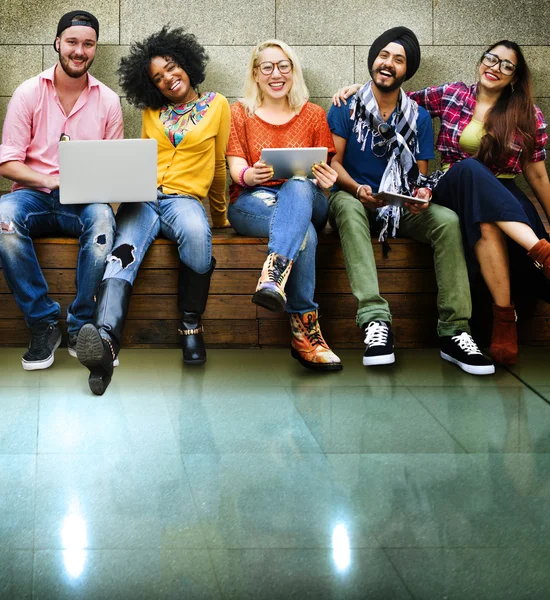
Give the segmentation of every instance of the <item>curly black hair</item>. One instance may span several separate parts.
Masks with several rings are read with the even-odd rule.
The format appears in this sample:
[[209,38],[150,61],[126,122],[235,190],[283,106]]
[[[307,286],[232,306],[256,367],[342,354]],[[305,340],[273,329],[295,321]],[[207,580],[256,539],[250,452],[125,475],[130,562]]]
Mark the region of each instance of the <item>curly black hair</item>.
[[120,83],[129,103],[141,109],[146,108],[158,109],[165,105],[167,100],[152,81],[149,76],[148,70],[152,59],[158,56],[163,57],[169,57],[181,67],[187,74],[194,89],[205,80],[205,68],[208,60],[208,56],[203,46],[198,43],[195,35],[185,32],[183,28],[175,28],[169,31],[169,26],[165,25],[158,33],[153,34],[142,42],[136,42],[131,45],[129,56],[122,57],[118,71]]

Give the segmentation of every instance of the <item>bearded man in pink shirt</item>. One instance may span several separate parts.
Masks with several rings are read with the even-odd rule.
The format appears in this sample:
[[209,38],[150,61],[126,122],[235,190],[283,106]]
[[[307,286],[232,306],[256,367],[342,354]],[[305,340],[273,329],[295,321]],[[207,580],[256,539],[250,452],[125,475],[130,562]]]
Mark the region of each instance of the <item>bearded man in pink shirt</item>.
[[76,338],[81,327],[92,320],[95,306],[94,296],[103,274],[105,260],[112,247],[115,225],[112,209],[107,204],[60,205],[59,198],[58,144],[66,139],[79,140],[114,139],[123,137],[123,125],[120,101],[117,94],[87,73],[94,60],[99,32],[98,20],[91,14],[80,10],[65,14],[59,21],[54,46],[60,57],[54,66],[20,85],[10,101],[3,129],[0,150],[0,175],[13,181],[12,192],[0,198],[0,260],[6,281],[31,330],[31,339],[28,351],[23,355],[22,365],[25,370],[45,369],[53,363],[55,351],[61,342],[61,332],[58,324],[60,305],[48,297],[48,287],[35,254],[32,236],[59,233],[79,238],[79,251],[76,269],[77,295],[67,311],[68,345],[69,353],[76,357]]

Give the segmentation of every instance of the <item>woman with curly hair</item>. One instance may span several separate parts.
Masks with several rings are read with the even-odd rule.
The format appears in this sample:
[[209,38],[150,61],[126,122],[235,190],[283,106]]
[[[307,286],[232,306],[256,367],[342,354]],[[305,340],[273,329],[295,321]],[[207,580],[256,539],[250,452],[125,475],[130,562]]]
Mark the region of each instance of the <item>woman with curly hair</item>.
[[314,301],[317,232],[326,225],[328,206],[324,193],[336,180],[336,173],[326,162],[314,165],[315,180],[299,177],[283,180],[273,179],[273,169],[261,161],[262,148],[307,147],[328,147],[329,153],[335,152],[324,109],[311,103],[298,58],[289,46],[279,40],[269,40],[259,44],[253,51],[246,77],[244,98],[231,106],[231,132],[227,156],[232,181],[228,213],[231,224],[239,234],[269,238],[267,257],[252,301],[270,310],[290,313],[292,337],[292,356],[307,368],[318,371],[341,370],[340,359],[330,350],[321,333],[318,318],[318,306]]
[[[408,95],[442,122],[436,148],[441,152],[443,175],[434,189],[433,200],[455,211],[460,217],[465,252],[472,269],[480,271],[493,298],[493,328],[490,352],[495,361],[502,364],[515,364],[518,355],[516,315],[511,295],[511,274],[521,290],[528,290],[550,303],[550,239],[534,205],[515,183],[515,177],[521,172],[545,212],[550,219],[550,181],[544,164],[547,136],[544,116],[533,100],[531,75],[520,47],[514,41],[502,40],[490,46],[481,56],[478,65],[478,82],[472,85],[458,82],[427,88]],[[355,85],[339,91],[334,98],[335,103],[355,92]]]
[[130,54],[122,59],[119,71],[121,86],[131,104],[143,110],[142,121],[142,137],[158,140],[158,194],[155,202],[122,204],[116,216],[117,230],[112,253],[108,257],[103,280],[98,290],[94,323],[82,328],[77,341],[77,355],[81,363],[90,370],[89,383],[92,393],[102,395],[110,382],[121,344],[123,328],[133,283],[148,247],[161,234],[177,243],[180,260],[178,288],[178,304],[181,312],[180,337],[185,364],[203,364],[206,360],[201,318],[206,306],[211,276],[216,262],[212,256],[211,232],[201,200],[208,195],[213,227],[227,227],[225,195],[226,174],[225,154],[229,133],[230,112],[226,98],[219,93],[199,91],[198,87],[204,80],[208,56],[193,34],[186,33],[180,28],[170,30],[165,26],[161,31],[131,46]]

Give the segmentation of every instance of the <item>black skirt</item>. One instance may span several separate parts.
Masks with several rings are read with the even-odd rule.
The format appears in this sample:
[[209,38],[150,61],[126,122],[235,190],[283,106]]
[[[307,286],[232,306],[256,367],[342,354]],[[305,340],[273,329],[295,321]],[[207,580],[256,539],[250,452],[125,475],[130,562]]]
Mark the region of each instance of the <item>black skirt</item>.
[[[466,259],[471,277],[479,275],[479,266],[473,249],[481,236],[480,224],[485,222],[508,221],[521,222],[530,226],[539,239],[550,239],[533,203],[518,187],[513,179],[499,179],[484,165],[472,157],[454,165],[440,180],[434,190],[433,201],[455,211],[459,216]],[[508,245],[511,277],[513,290],[531,293],[550,302],[550,283],[529,258],[526,251],[508,237]]]

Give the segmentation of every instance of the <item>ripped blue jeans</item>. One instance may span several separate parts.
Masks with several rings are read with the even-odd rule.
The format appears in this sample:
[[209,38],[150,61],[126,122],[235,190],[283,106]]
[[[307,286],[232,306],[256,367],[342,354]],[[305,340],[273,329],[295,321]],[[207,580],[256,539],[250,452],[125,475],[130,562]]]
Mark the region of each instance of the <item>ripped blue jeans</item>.
[[152,202],[121,204],[116,216],[117,230],[112,252],[108,257],[103,279],[114,278],[124,279],[133,285],[140,266],[151,243],[161,235],[177,243],[180,260],[189,267],[200,274],[210,270],[212,255],[211,232],[205,210],[201,202],[192,196],[184,195],[167,195],[158,191],[156,201]]
[[317,232],[323,229],[327,223],[328,207],[327,199],[312,181],[302,178],[291,178],[280,186],[265,187],[260,186],[244,190],[234,203],[230,204],[228,211],[228,218],[237,233],[248,236],[268,238],[268,253],[273,252],[292,259],[294,263],[285,289],[287,296],[287,312],[303,314],[319,307],[314,300],[315,282],[315,261],[317,242]]
[[42,235],[61,234],[79,238],[79,249],[76,267],[76,297],[67,310],[68,333],[75,335],[84,324],[91,322],[95,308],[94,296],[103,274],[106,258],[112,247],[115,225],[113,212],[110,206],[105,204],[71,205],[60,205],[58,190],[49,193],[31,189],[20,189],[1,198],[0,203],[0,260],[5,278],[24,317],[28,327],[42,320],[54,323],[60,316],[60,305],[48,296],[48,286],[39,264],[31,237]]

